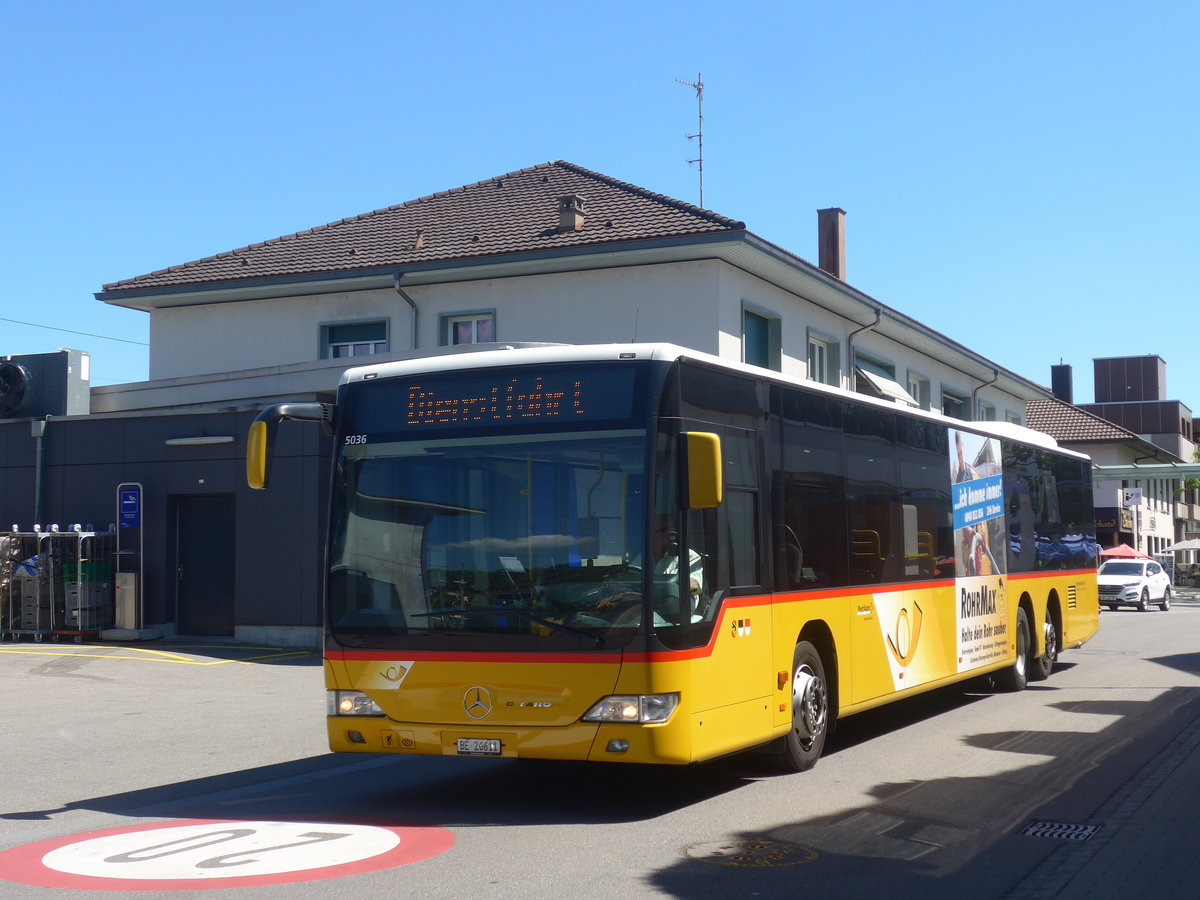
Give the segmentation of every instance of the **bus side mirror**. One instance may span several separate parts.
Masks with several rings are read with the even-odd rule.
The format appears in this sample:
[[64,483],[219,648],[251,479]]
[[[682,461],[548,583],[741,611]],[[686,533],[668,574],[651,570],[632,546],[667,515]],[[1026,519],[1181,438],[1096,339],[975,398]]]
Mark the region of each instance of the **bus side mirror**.
[[255,490],[262,490],[267,487],[275,434],[280,421],[291,420],[321,422],[327,434],[332,433],[330,427],[333,405],[324,403],[281,403],[264,409],[251,424],[247,439],[246,462],[246,476],[249,487]]
[[246,476],[249,487],[254,490],[265,490],[269,480],[269,464],[275,429],[278,422],[268,422],[258,418],[251,424],[247,439],[246,460]]
[[707,509],[719,506],[723,498],[722,464],[720,440],[718,434],[702,432],[684,432],[683,437],[683,461],[685,472],[685,507],[691,509]]

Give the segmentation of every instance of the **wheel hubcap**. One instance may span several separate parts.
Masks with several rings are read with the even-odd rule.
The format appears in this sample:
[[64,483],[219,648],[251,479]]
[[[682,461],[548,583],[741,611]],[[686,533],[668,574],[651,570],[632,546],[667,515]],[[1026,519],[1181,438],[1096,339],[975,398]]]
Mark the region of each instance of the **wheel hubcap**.
[[808,666],[800,666],[794,675],[792,689],[792,728],[797,738],[807,749],[815,738],[824,731],[827,711],[827,695],[824,683]]
[[1045,656],[1052,660],[1056,659],[1058,650],[1056,630],[1052,621],[1047,620],[1044,629],[1045,633],[1044,637],[1045,643]]

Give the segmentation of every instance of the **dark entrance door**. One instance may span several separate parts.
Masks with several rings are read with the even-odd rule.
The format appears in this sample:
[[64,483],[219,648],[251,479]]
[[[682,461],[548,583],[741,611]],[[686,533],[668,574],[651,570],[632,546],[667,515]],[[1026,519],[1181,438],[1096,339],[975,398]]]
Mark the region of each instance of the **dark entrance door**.
[[193,635],[232,635],[234,631],[234,608],[235,504],[233,495],[199,495],[175,497],[177,563],[176,572],[178,623],[178,633]]

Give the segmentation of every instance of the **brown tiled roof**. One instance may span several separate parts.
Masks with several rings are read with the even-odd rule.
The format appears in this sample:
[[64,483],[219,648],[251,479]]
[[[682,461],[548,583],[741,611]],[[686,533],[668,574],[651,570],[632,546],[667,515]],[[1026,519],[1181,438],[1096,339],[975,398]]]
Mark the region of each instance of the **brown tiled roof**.
[[1026,402],[1026,414],[1028,427],[1050,435],[1060,442],[1143,441],[1140,437],[1124,428],[1084,410],[1056,399],[1041,399]]
[[[745,224],[562,161],[554,161],[203,259],[104,285],[104,291],[148,290],[258,279],[358,271],[462,259],[546,251],[590,245],[745,230]],[[584,198],[585,225],[580,231],[558,232],[558,198],[573,194]]]

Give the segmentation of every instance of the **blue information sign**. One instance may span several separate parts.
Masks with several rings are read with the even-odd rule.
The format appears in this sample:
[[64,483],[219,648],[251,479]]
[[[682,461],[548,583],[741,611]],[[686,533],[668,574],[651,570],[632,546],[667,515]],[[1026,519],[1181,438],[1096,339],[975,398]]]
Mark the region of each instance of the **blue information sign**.
[[118,492],[119,514],[119,523],[121,527],[140,527],[141,503],[141,487],[121,487]]

